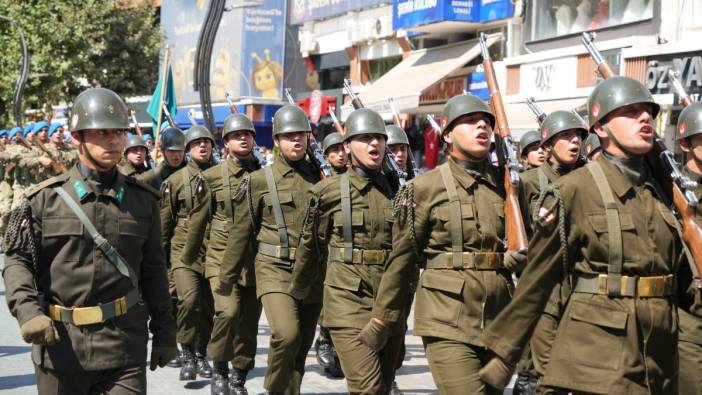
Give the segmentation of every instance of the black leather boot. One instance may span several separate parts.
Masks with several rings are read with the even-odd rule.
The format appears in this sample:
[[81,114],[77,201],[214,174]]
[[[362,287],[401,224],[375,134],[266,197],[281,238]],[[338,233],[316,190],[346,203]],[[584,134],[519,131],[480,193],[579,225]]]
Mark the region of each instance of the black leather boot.
[[231,376],[229,382],[229,389],[231,395],[248,395],[248,392],[245,386],[248,370],[244,370],[236,368],[233,368]]
[[327,328],[320,326],[320,332],[315,342],[316,357],[318,364],[326,370],[334,367],[334,350],[332,342],[331,337]]
[[196,352],[196,359],[197,373],[200,377],[205,378],[211,378],[213,375],[213,370],[206,358],[206,354],[201,352]]
[[230,395],[229,386],[229,373],[228,362],[214,361],[214,372],[213,376],[211,380],[211,395]]
[[390,395],[404,395],[404,394],[399,388],[396,381],[393,381],[390,393]]
[[183,353],[182,344],[181,347],[178,351],[175,358],[167,363],[167,366],[170,367],[174,368],[178,368],[182,366]]
[[180,372],[180,381],[188,381],[195,380],[197,375],[197,361],[191,345],[182,345],[182,351],[183,355],[182,360],[182,366]]

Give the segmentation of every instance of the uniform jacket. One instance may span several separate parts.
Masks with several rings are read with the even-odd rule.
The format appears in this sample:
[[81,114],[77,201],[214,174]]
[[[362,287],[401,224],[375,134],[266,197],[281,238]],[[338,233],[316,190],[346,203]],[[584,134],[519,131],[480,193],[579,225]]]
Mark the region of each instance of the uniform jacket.
[[[68,172],[36,186],[27,192],[29,203],[29,219],[20,223],[17,240],[8,246],[3,274],[10,310],[21,325],[46,310],[40,301],[39,293],[48,304],[83,307],[109,302],[125,295],[132,289],[131,279],[121,275],[99,250],[91,239],[86,238],[81,221],[53,189],[61,186],[77,201],[96,228],[121,255],[137,276],[143,302],[132,307],[126,314],[109,320],[103,323],[79,327],[61,322],[55,322],[61,340],[56,344],[44,347],[34,346],[33,361],[52,369],[70,371],[111,369],[145,363],[148,337],[147,322],[154,339],[154,345],[175,346],[175,324],[171,314],[164,257],[159,243],[160,221],[157,211],[157,192],[129,177],[116,173],[113,185],[99,184],[91,173],[74,167]],[[31,236],[37,242],[37,262],[36,275],[28,248]]]
[[150,186],[155,189],[161,191],[162,186],[165,180],[167,180],[171,175],[185,166],[185,162],[184,164],[178,167],[171,167],[164,161],[156,167],[149,170],[145,172],[135,176],[139,180]]
[[[402,317],[401,312],[406,303],[408,285],[415,273],[417,263],[452,250],[450,223],[452,218],[448,195],[440,174],[439,167],[417,177],[398,193],[395,202],[399,207],[393,230],[393,248],[377,294],[376,302],[373,308],[373,316],[382,320],[396,321]],[[414,334],[448,339],[482,346],[481,335],[485,326],[491,322],[510,300],[513,285],[510,272],[503,270],[475,270],[427,269],[422,272],[416,292]],[[497,170],[486,162],[483,163],[484,175],[477,177],[471,174],[452,158],[447,162],[455,183],[461,206],[461,218],[464,252],[493,252],[500,253],[504,251],[504,196]]]

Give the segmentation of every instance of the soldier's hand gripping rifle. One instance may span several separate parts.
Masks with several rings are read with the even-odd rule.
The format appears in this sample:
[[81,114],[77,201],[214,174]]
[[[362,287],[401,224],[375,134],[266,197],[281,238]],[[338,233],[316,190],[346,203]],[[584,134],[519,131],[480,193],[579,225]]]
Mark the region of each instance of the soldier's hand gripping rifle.
[[[67,169],[64,163],[59,160],[52,152],[48,150],[44,144],[39,140],[38,136],[34,136],[33,141],[40,149],[44,153],[46,154],[51,161],[51,167],[54,174],[61,174],[68,170]],[[23,136],[22,139],[26,141]]]
[[[331,166],[324,157],[324,153],[314,137],[313,133],[308,133],[308,145],[307,152],[314,165],[320,170],[320,176],[323,178],[331,177],[333,174]],[[290,105],[297,106],[292,96],[289,88],[286,88],[284,92]]]
[[332,119],[334,127],[336,131],[337,132],[343,135],[345,134],[345,132],[338,119],[335,114],[335,107],[330,106],[328,109],[329,114]]
[[[692,269],[693,273],[702,273],[702,226],[696,218],[695,209],[698,202],[693,190],[697,184],[682,175],[672,153],[667,147],[656,131],[654,131],[653,142],[653,148],[647,155],[656,180],[660,183],[675,207],[676,214],[680,220],[682,238],[691,254],[694,265]],[[605,79],[615,75],[592,42],[593,35],[584,31],[582,41],[589,53],[597,64],[597,69]],[[674,87],[681,98],[683,105],[692,103],[691,99],[684,100],[687,96],[678,81],[678,86],[673,82]],[[676,76],[672,73],[671,80],[677,80]]]
[[[260,146],[258,146],[254,137],[252,153],[257,161],[261,167],[267,166],[267,161],[261,152]],[[234,114],[240,113],[239,112],[229,93],[230,92],[225,91],[225,97],[227,101],[230,108],[230,113]]]
[[[385,173],[394,178],[396,185],[402,186],[406,184],[407,178],[407,174],[401,170],[395,159],[394,155],[386,144],[385,151],[385,160],[383,161],[385,169]],[[353,90],[350,80],[344,78],[343,84],[346,91],[351,100],[352,106],[356,109],[364,108],[363,104]]]
[[[410,180],[416,176],[416,163],[411,149],[408,145],[407,149],[408,157],[407,176]],[[392,113],[394,122],[396,126],[402,128],[402,124],[401,121],[400,116],[395,106],[393,98],[387,98]]]
[[527,236],[520,208],[518,191],[519,183],[519,162],[513,148],[514,144],[511,134],[493,66],[486,42],[486,35],[482,32],[479,39],[483,61],[484,72],[490,93],[490,98],[495,116],[497,131],[495,137],[496,149],[500,163],[505,167],[504,177],[505,199],[504,209],[507,247],[508,251],[526,251],[528,244]]

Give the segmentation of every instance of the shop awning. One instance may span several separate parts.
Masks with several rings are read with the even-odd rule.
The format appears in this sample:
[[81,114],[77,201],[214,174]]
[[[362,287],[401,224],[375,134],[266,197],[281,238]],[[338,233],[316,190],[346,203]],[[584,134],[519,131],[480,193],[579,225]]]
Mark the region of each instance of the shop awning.
[[[366,107],[385,114],[390,111],[387,99],[393,97],[398,111],[403,112],[408,112],[418,107],[421,93],[433,84],[465,65],[480,54],[480,43],[477,39],[469,41],[433,48],[415,51],[358,95]],[[502,33],[488,35],[486,42],[488,46],[502,39]],[[351,109],[344,109],[344,119]]]

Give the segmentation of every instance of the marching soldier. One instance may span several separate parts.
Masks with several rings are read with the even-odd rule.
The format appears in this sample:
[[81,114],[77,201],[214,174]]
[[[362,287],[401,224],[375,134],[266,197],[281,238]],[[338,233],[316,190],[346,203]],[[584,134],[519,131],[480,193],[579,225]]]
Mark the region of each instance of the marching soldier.
[[[26,190],[34,184],[37,171],[37,166],[43,166],[47,167],[51,165],[51,159],[44,157],[31,146],[27,147],[22,143],[14,144],[14,148],[8,151],[10,154],[8,161],[14,164],[12,172],[13,181],[12,185],[13,195],[12,209],[16,208],[23,202]],[[21,134],[30,145],[31,141],[26,138],[32,135],[33,124],[29,124]]]
[[[182,258],[186,264],[196,260],[209,224],[209,235],[205,265],[205,275],[214,291],[217,287],[221,263],[235,258],[224,254],[230,230],[233,226],[235,201],[242,201],[244,188],[239,185],[244,176],[261,168],[253,154],[255,131],[253,124],[245,115],[236,113],[229,116],[225,119],[222,131],[222,138],[228,151],[227,159],[203,172],[205,183],[203,193],[197,194],[188,229],[188,234]],[[261,311],[261,306],[256,294],[253,258],[255,254],[252,244],[244,256],[247,260],[244,264],[241,274],[228,292],[213,292],[214,304],[213,327],[208,351],[214,362],[214,373],[211,394],[246,394],[245,382],[248,373],[254,365],[257,344],[256,339]],[[228,361],[232,361],[233,373],[229,380]]]
[[59,123],[53,123],[50,127],[48,133],[49,144],[46,147],[59,162],[69,169],[75,165],[79,158],[77,150],[66,145],[64,141],[64,131],[63,126]]
[[[569,111],[556,111],[549,114],[544,120],[540,128],[541,136],[540,144],[548,159],[540,166],[522,173],[520,177],[520,204],[528,233],[532,235],[531,222],[532,215],[538,208],[538,200],[543,190],[558,179],[584,164],[580,158],[581,142],[588,132],[587,127],[579,116]],[[544,375],[549,355],[555,336],[564,301],[563,295],[567,296],[571,291],[568,283],[563,289],[558,284],[552,292],[549,302],[538,323],[530,343],[530,347],[534,369],[527,374],[522,371],[517,383],[517,387],[526,389],[525,393],[532,392],[537,380]]]
[[377,289],[392,242],[392,212],[391,201],[395,193],[390,182],[381,171],[387,136],[383,118],[371,109],[357,109],[347,118],[344,144],[350,153],[352,169],[338,176],[326,179],[311,189],[309,207],[296,257],[290,293],[301,301],[315,284],[318,273],[325,273],[323,259],[328,254],[324,292],[324,327],[329,328],[344,372],[350,393],[387,394],[391,388],[398,354],[402,345],[404,325],[395,326],[386,347],[378,353],[357,339],[364,325],[369,319]]
[[543,164],[546,159],[546,155],[540,143],[541,141],[539,132],[534,129],[523,134],[519,142],[520,152],[520,157],[526,171],[533,168],[537,168]]
[[[681,307],[678,311],[679,315],[679,340],[678,344],[679,362],[679,370],[678,389],[680,394],[702,394],[702,361],[700,357],[702,353],[702,319],[698,318],[702,315],[702,301],[699,290],[693,282],[686,297],[681,300]],[[702,103],[697,102],[689,106],[682,111],[678,119],[678,139],[681,149],[687,154],[687,161],[682,171],[684,175],[697,182],[697,187],[695,193],[698,199],[702,199]],[[698,220],[702,223],[702,204],[698,204],[696,210]]]
[[171,175],[185,166],[184,160],[185,140],[185,136],[180,129],[174,127],[170,127],[163,130],[160,135],[161,144],[159,146],[160,151],[164,159],[159,165],[137,176],[138,179],[146,183],[156,189],[161,190],[162,185]]
[[172,174],[164,183],[161,204],[161,218],[163,222],[161,239],[164,251],[170,252],[170,265],[178,297],[177,320],[177,338],[182,350],[180,380],[195,380],[197,375],[206,378],[211,378],[213,370],[206,359],[207,346],[212,329],[213,303],[211,290],[204,271],[205,244],[199,245],[200,249],[196,260],[187,262],[181,257],[187,238],[188,228],[196,197],[204,192],[204,179],[201,173],[211,167],[212,151],[215,144],[214,138],[205,127],[197,125],[189,129],[186,134],[185,147],[191,159],[186,166]]
[[305,158],[311,127],[305,114],[298,106],[286,105],[276,112],[273,122],[273,139],[280,152],[273,164],[246,176],[241,182],[246,198],[238,202],[234,209],[235,213],[234,227],[230,232],[225,256],[232,256],[232,260],[224,260],[220,269],[218,293],[226,295],[237,281],[249,258],[245,255],[256,241],[258,252],[255,259],[256,292],[262,303],[271,331],[267,368],[264,386],[269,394],[299,394],[304,371],[305,359],[313,341],[317,321],[322,305],[322,285],[323,273],[316,278],[307,297],[301,302],[296,301],[288,290],[292,277],[293,266],[302,223],[307,214],[306,195],[310,188],[320,180],[319,171]]
[[552,289],[570,276],[573,288],[562,315],[542,384],[547,390],[583,393],[641,393],[676,394],[677,341],[676,296],[690,284],[689,276],[676,276],[677,270],[685,270],[681,241],[676,229],[676,219],[666,204],[667,200],[658,181],[654,179],[644,157],[653,147],[654,128],[653,123],[659,109],[648,90],[637,81],[627,77],[611,77],[595,87],[588,99],[590,129],[601,138],[603,153],[598,159],[558,180],[542,194],[529,247],[529,264],[520,278],[519,286],[512,302],[485,331],[483,338],[487,347],[497,355],[481,372],[481,378],[493,387],[503,388],[509,380],[514,364],[521,354],[549,300]]
[[325,137],[322,143],[322,147],[325,157],[325,158],[332,167],[337,175],[344,172],[347,170],[348,159],[348,155],[345,150],[343,144],[344,140],[344,136],[337,132],[333,132]]
[[587,137],[583,143],[582,155],[586,158],[588,162],[596,159],[602,153],[602,149],[599,137],[594,133],[590,133]]
[[360,340],[374,349],[382,349],[391,328],[390,324],[402,320],[407,300],[407,285],[415,276],[418,262],[427,262],[419,281],[416,296],[414,334],[422,337],[432,375],[441,394],[470,394],[493,393],[478,379],[478,369],[489,360],[480,337],[484,329],[509,302],[513,287],[510,273],[521,271],[526,262],[526,255],[514,252],[504,253],[504,192],[498,171],[489,162],[490,140],[495,119],[485,103],[473,95],[466,94],[454,97],[447,102],[443,112],[447,120],[442,136],[451,147],[451,158],[438,168],[418,176],[401,189],[394,201],[395,222],[393,230],[393,249],[388,260],[373,309],[373,317],[359,335]]
[[2,243],[2,237],[5,233],[7,223],[11,209],[13,197],[12,181],[13,179],[13,169],[16,164],[10,161],[11,153],[15,148],[13,140],[16,133],[21,132],[21,128],[16,127],[7,132],[8,142],[4,144],[0,150],[0,250],[4,250]]
[[146,392],[146,357],[149,329],[153,337],[150,368],[163,367],[175,354],[174,325],[167,296],[166,268],[158,237],[160,230],[156,199],[159,192],[117,172],[116,166],[122,151],[125,131],[129,126],[126,104],[113,91],[93,87],[75,98],[71,120],[72,133],[80,145],[80,163],[68,172],[45,181],[28,190],[21,204],[13,210],[5,240],[7,249],[3,274],[9,309],[18,320],[23,339],[32,345],[32,355],[39,394],[92,394],[96,393],[129,394]]
[[126,175],[136,177],[140,174],[144,173],[149,170],[147,162],[146,162],[148,153],[147,146],[142,137],[136,135],[132,135],[127,138],[124,153],[124,165],[119,168],[121,172]]

